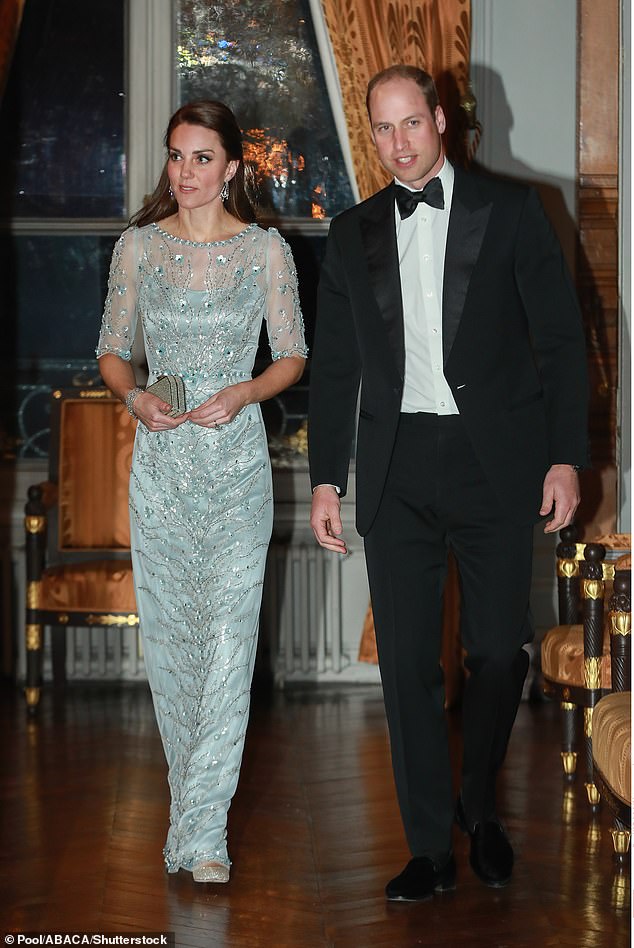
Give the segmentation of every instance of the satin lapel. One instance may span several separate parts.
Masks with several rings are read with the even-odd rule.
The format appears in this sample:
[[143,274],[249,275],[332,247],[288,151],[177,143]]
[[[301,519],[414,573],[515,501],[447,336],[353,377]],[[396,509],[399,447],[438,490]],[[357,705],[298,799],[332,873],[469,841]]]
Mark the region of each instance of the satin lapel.
[[468,175],[456,169],[452,202],[446,246],[443,289],[443,357],[446,364],[457,333],[472,273],[479,254],[491,211],[491,203],[483,203],[471,182]]
[[405,363],[403,314],[394,210],[394,186],[390,185],[378,194],[371,207],[361,219],[359,224],[371,285],[380,313],[385,324],[390,344],[401,379],[403,379]]

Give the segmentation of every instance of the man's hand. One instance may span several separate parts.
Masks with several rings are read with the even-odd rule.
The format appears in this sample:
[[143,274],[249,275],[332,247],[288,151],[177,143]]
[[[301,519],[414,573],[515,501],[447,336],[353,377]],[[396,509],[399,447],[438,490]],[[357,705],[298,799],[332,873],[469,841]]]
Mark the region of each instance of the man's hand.
[[571,465],[565,464],[552,465],[544,479],[542,503],[540,510],[540,516],[546,516],[554,508],[553,518],[545,524],[544,533],[553,533],[569,525],[573,518],[580,501],[580,491],[578,474]]
[[341,535],[343,530],[340,513],[340,499],[334,487],[329,485],[320,485],[315,488],[313,495],[310,523],[317,541],[323,548],[342,554],[347,553],[346,545]]

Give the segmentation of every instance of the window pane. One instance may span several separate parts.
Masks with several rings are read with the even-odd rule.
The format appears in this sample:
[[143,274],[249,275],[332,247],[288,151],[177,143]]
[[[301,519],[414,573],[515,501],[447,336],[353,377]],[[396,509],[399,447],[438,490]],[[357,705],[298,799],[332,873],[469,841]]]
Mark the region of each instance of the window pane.
[[19,235],[1,234],[0,239],[0,310],[13,316],[6,329],[3,357],[28,360],[33,363],[42,358],[93,358],[106,294],[108,271],[115,237],[106,235]]
[[220,0],[212,5],[206,0],[177,0],[177,40],[176,61],[179,104],[202,98],[220,99],[232,108],[244,133],[246,158],[256,163],[262,177],[261,209],[283,216],[326,218],[354,203],[332,116],[311,21],[308,0]]
[[114,235],[14,235],[3,233],[0,237],[0,312],[11,315],[4,323],[3,345],[0,354],[0,455],[40,456],[48,451],[48,406],[51,388],[99,384],[99,374],[94,354],[101,321]]
[[0,138],[4,144],[0,154],[0,176],[4,183],[0,211],[4,216],[33,217],[120,217],[125,215],[124,187],[125,167],[124,142],[124,0],[28,0],[0,113]]

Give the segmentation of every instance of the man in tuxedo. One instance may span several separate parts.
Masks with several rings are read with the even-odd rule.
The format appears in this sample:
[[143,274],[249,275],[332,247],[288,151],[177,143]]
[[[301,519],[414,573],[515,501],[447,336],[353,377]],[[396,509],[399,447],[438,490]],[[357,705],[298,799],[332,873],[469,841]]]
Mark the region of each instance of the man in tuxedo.
[[[420,901],[455,886],[452,821],[470,836],[470,866],[487,886],[504,886],[512,878],[513,850],[495,809],[495,787],[529,666],[524,644],[532,639],[529,604],[534,523],[546,516],[545,532],[557,531],[571,521],[579,501],[578,470],[587,463],[585,350],[580,314],[561,252],[534,189],[464,172],[446,161],[442,140],[446,122],[431,76],[413,67],[393,66],[371,79],[367,100],[372,136],[380,161],[396,181],[332,221],[320,280],[309,407],[309,447],[313,498],[311,525],[319,543],[328,550],[346,553],[340,516],[359,401],[356,463],[357,527],[364,541],[397,795],[412,860],[386,887],[387,899]],[[443,678],[440,666],[442,596],[448,547],[457,559],[461,590],[461,630],[468,674],[463,701],[464,747],[461,786],[454,803],[445,719]]]

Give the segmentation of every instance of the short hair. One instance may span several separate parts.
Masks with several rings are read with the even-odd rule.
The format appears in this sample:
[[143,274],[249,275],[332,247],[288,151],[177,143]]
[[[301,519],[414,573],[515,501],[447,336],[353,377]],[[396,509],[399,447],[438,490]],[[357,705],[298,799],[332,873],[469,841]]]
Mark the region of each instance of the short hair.
[[432,116],[439,104],[438,92],[432,76],[418,67],[402,64],[395,64],[374,75],[369,82],[366,97],[366,108],[370,117],[370,95],[377,86],[396,78],[401,78],[414,81],[422,91]]

